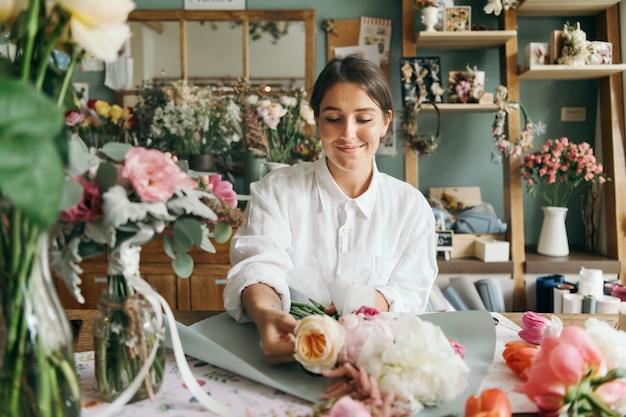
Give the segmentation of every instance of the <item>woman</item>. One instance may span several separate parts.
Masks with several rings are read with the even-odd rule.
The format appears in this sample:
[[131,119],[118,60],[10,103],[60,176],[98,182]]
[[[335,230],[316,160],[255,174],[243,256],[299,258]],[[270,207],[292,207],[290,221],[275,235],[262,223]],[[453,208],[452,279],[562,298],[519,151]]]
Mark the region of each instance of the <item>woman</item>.
[[224,294],[226,310],[239,322],[253,320],[259,331],[264,352],[270,363],[293,362],[294,341],[292,332],[298,321],[289,314],[291,300],[306,301],[312,299],[328,306],[327,312],[347,313],[363,305],[374,306],[380,311],[421,311],[425,309],[431,287],[437,274],[434,215],[424,196],[411,185],[377,171],[375,153],[392,120],[392,104],[389,86],[381,68],[369,61],[352,55],[332,60],[319,75],[312,92],[311,101],[324,154],[318,161],[275,170],[251,186],[251,198],[246,209],[247,225],[238,229],[231,242],[231,267]]

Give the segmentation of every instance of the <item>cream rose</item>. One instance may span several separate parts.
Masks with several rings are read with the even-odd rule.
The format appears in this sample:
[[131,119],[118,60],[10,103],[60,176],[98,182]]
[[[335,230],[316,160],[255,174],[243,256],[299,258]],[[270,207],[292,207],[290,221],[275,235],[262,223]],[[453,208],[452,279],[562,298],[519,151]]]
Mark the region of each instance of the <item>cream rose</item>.
[[331,369],[336,365],[339,353],[344,343],[344,331],[341,325],[336,320],[329,316],[325,315],[311,315],[302,319],[296,327],[295,332],[295,352],[294,357],[304,368],[311,372],[319,374],[326,370]]

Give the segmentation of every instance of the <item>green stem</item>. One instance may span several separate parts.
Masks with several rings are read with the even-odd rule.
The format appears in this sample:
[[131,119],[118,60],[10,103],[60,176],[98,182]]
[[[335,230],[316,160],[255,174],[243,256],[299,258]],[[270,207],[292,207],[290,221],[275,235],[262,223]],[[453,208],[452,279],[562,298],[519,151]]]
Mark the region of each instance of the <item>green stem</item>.
[[64,78],[63,83],[59,92],[57,99],[57,107],[61,107],[63,103],[71,82],[74,71],[79,58],[82,54],[81,50],[78,46],[74,46],[70,62]]
[[[42,57],[47,57],[51,56],[57,41],[61,36],[66,25],[69,20],[69,16],[61,13],[60,20],[56,25],[47,42],[43,51]],[[47,70],[48,66],[48,59],[40,59],[35,84],[37,91],[41,91]]]
[[26,23],[26,35],[27,33],[26,43],[24,51],[21,79],[25,81],[29,80],[31,66],[31,62],[33,57],[35,41],[36,40],[38,25],[38,18],[40,6],[40,0],[30,0],[30,6],[28,11],[28,15]]

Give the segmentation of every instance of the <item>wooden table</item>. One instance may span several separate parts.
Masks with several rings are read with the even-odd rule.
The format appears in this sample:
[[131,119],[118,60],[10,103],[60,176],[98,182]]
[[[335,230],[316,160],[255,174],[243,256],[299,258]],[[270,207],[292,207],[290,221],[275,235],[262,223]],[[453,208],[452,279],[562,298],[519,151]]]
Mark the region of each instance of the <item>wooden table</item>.
[[[65,311],[69,320],[79,319],[84,321],[81,328],[75,348],[76,352],[90,351],[93,350],[93,324],[98,310],[86,309],[70,309]],[[614,314],[556,314],[561,319],[565,325],[577,325],[582,326],[588,318],[594,317],[607,322],[616,328],[618,323],[618,316]],[[177,320],[183,324],[190,325],[221,312],[217,311],[175,311],[174,314]],[[520,326],[523,313],[500,313]],[[552,314],[544,314],[549,318]]]

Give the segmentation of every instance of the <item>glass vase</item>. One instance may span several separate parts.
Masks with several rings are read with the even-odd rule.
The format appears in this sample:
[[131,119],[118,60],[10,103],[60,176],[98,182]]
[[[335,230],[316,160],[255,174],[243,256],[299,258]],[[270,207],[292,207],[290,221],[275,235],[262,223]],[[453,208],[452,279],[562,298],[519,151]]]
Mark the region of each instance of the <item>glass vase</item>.
[[22,242],[16,246],[14,236],[8,240],[8,245],[1,244],[4,259],[0,263],[0,297],[1,301],[0,318],[0,415],[10,417],[80,417],[80,393],[74,358],[73,338],[68,320],[58,298],[50,276],[48,262],[47,237],[45,233],[38,236],[22,237]]
[[133,402],[149,398],[154,399],[154,395],[160,388],[163,378],[165,359],[164,341],[165,337],[165,327],[158,319],[154,307],[141,295],[136,293],[128,283],[123,273],[129,273],[129,268],[138,274],[140,246],[111,249],[107,254],[108,263],[107,288],[102,292],[98,305],[98,312],[94,324],[95,378],[95,386],[103,401],[112,402],[125,391],[139,373],[142,367],[150,358],[150,352],[156,347],[157,351],[156,356],[142,384],[129,402]]

